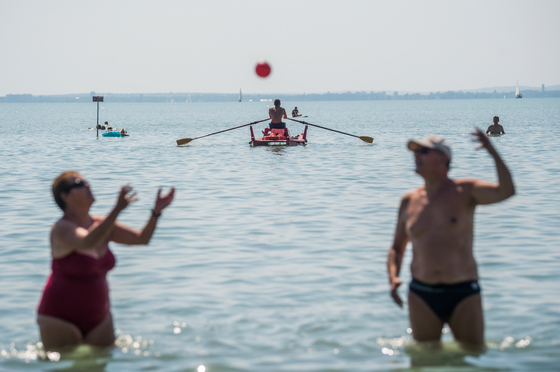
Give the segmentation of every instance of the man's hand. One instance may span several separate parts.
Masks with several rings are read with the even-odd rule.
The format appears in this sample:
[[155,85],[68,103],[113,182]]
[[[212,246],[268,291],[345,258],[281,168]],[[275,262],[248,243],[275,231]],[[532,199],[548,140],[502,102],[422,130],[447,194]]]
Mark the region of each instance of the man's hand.
[[398,288],[402,283],[401,279],[397,277],[393,279],[392,279],[390,284],[391,290],[390,292],[391,296],[397,305],[402,308],[403,306],[403,302],[399,295],[397,291]]
[[510,197],[515,194],[515,189],[511,175],[508,169],[487,137],[477,128],[472,135],[476,137],[472,141],[481,143],[476,149],[486,148],[490,155],[495,159],[498,176],[498,184],[488,182],[480,180],[473,180],[472,185],[471,194],[477,204],[490,204],[502,201]]
[[478,128],[475,128],[475,132],[471,133],[475,138],[472,139],[473,142],[478,142],[481,144],[475,150],[479,150],[483,148],[486,148],[489,153],[492,154],[496,153],[496,152],[488,137]]

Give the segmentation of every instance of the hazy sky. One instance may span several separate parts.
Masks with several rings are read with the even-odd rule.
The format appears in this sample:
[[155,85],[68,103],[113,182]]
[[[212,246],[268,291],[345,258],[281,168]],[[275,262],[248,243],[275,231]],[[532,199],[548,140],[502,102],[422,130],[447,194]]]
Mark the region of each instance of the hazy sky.
[[[241,87],[245,93],[286,93],[388,90],[425,92],[430,91],[463,90],[516,84],[534,86],[560,84],[560,1],[352,1],[307,0],[289,1],[210,1],[165,0],[151,1],[0,0],[0,95],[29,93],[34,95],[95,92],[110,93],[206,92],[237,93]],[[254,72],[255,63],[261,59],[269,61],[273,73],[266,79],[258,78]]]

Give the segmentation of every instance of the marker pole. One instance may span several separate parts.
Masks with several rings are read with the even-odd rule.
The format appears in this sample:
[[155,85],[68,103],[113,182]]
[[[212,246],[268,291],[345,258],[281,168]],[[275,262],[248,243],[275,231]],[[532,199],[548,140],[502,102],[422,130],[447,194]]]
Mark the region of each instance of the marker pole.
[[97,137],[98,139],[99,125],[99,101],[97,101],[97,123],[96,127],[97,131]]
[[99,135],[99,102],[103,102],[103,96],[92,96],[92,100],[93,102],[97,102],[97,124],[96,128],[97,132],[97,138]]

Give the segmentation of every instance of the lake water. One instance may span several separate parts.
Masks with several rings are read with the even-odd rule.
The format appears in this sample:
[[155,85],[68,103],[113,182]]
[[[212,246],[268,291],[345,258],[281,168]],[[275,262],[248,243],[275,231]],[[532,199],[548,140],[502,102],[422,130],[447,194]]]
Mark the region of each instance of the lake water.
[[[0,371],[19,371],[363,371],[555,371],[560,363],[560,99],[331,102],[283,102],[287,110],[297,106],[311,123],[375,139],[373,144],[310,126],[307,147],[249,147],[249,127],[193,141],[188,146],[176,147],[176,139],[193,137],[266,118],[269,102],[218,103],[101,104],[100,121],[128,129],[130,138],[96,138],[96,132],[85,130],[96,123],[96,104],[0,104]],[[414,171],[413,154],[405,148],[408,139],[434,134],[444,135],[452,145],[451,177],[477,177],[492,181],[498,179],[492,159],[485,151],[475,151],[469,134],[476,125],[485,129],[498,114],[507,134],[491,139],[513,174],[518,194],[505,202],[476,209],[475,254],[478,263],[485,315],[487,352],[479,356],[463,356],[445,328],[443,351],[418,350],[412,343],[406,305],[403,311],[390,300],[385,263],[402,194],[423,184]],[[67,169],[78,169],[90,183],[97,202],[91,207],[94,214],[107,214],[114,205],[121,184],[131,183],[141,198],[123,212],[118,220],[140,229],[148,218],[158,187],[177,187],[175,202],[165,210],[150,244],[136,248],[112,244],[118,265],[109,275],[112,309],[118,339],[116,348],[102,352],[81,348],[68,355],[48,354],[52,360],[44,360],[35,319],[37,305],[50,270],[49,227],[62,215],[49,191],[54,177]],[[408,283],[411,255],[408,247],[401,276]],[[292,135],[302,132],[302,124],[287,122]],[[256,134],[264,130],[264,123],[255,125]],[[407,298],[404,284],[399,293]]]

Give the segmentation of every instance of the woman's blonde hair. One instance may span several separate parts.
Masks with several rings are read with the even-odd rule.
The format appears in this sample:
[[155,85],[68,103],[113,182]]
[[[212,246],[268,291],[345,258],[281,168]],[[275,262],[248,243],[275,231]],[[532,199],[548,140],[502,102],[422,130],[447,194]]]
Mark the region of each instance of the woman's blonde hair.
[[66,206],[64,201],[62,200],[61,195],[64,191],[65,193],[67,189],[72,183],[71,178],[80,173],[73,170],[68,171],[64,172],[57,177],[54,181],[52,186],[52,190],[55,201],[60,208],[64,211]]

